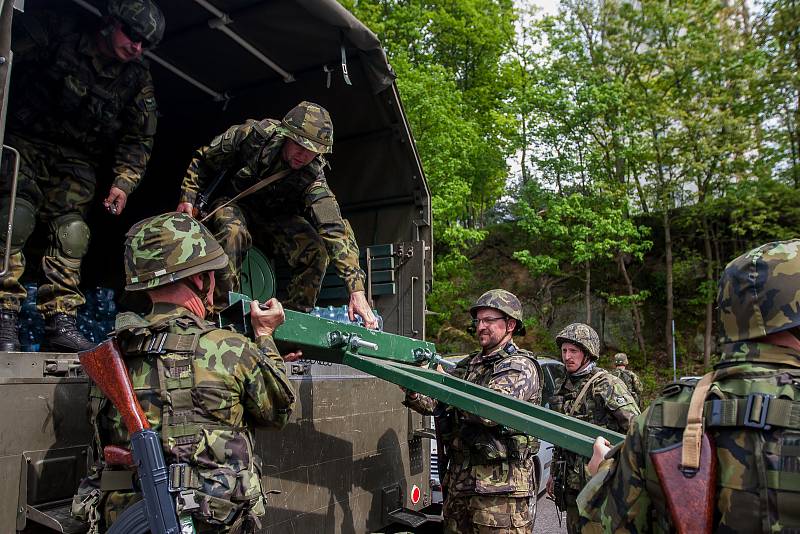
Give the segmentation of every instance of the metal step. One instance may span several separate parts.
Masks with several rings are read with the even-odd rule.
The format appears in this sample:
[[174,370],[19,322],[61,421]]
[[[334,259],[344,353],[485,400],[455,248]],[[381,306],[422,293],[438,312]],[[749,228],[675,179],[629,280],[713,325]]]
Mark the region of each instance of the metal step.
[[28,520],[44,525],[58,532],[65,534],[80,534],[88,531],[88,525],[71,517],[70,513],[71,505],[71,500],[67,501],[60,501],[57,503],[32,506],[27,504],[26,509],[26,515]]
[[428,517],[426,514],[405,508],[401,508],[388,514],[389,518],[396,523],[413,528],[421,526],[428,521]]

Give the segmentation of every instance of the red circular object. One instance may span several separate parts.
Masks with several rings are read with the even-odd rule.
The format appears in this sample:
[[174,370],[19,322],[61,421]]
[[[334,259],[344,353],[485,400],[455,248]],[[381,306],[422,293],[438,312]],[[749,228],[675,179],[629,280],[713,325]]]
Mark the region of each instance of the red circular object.
[[411,494],[411,500],[413,504],[417,504],[419,501],[421,496],[421,492],[419,487],[417,485],[413,485],[412,487]]

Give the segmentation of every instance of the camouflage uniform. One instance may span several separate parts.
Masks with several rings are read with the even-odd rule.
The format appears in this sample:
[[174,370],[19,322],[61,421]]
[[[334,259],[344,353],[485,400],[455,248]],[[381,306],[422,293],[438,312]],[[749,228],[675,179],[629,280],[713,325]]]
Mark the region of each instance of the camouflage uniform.
[[[404,404],[424,415],[437,415],[437,423],[450,461],[442,482],[446,495],[443,512],[446,533],[532,533],[533,521],[529,511],[530,499],[535,499],[537,484],[534,471],[534,457],[539,448],[539,441],[535,438],[459,410],[454,409],[428,397],[420,395],[414,398],[407,396]],[[509,342],[487,354],[477,351],[462,359],[451,373],[457,377],[536,404],[541,404],[542,379],[540,365],[532,354]],[[478,307],[493,307],[517,319],[517,333],[523,332],[521,306],[515,296],[503,290],[491,290],[483,295],[472,309],[473,316]]]
[[[129,313],[119,315],[115,335],[122,349],[135,392],[152,428],[160,433],[167,465],[185,463],[188,467],[180,477],[176,468],[170,468],[170,477],[191,492],[200,506],[191,512],[199,532],[254,531],[265,510],[265,500],[261,484],[261,465],[254,448],[252,426],[281,428],[287,421],[294,403],[294,395],[286,376],[285,365],[270,336],[262,336],[254,343],[239,334],[219,328],[175,304],[156,303],[151,312],[143,317]],[[186,214],[165,214],[138,223],[128,233],[126,264],[129,290],[147,289],[225,264],[228,260],[208,231]],[[74,514],[84,518],[89,512],[80,503],[97,488],[103,489],[98,505],[102,525],[109,526],[125,508],[140,498],[129,485],[119,483],[120,467],[104,468],[102,452],[106,445],[129,446],[129,436],[116,409],[94,385],[90,392],[90,409],[95,428],[94,451],[98,461],[81,485],[73,505]],[[159,274],[158,266],[188,264],[185,269]],[[207,259],[207,263],[191,266],[191,259],[200,255]],[[147,270],[157,276],[141,275]]]
[[[259,247],[274,251],[285,257],[293,272],[285,306],[306,311],[315,305],[328,264],[331,260],[350,292],[363,291],[366,276],[359,265],[359,251],[349,225],[342,219],[338,203],[325,178],[324,169],[327,164],[323,154],[329,152],[332,145],[332,131],[327,112],[315,104],[304,102],[292,109],[282,121],[267,119],[261,121],[249,120],[243,124],[233,126],[212,140],[211,144],[198,150],[188,169],[183,182],[180,202],[196,203],[198,193],[204,192],[211,181],[226,171],[227,175],[216,194],[221,195],[211,207],[213,209],[263,179],[290,168],[280,155],[286,139],[291,139],[319,155],[307,165],[259,191],[243,198],[214,213],[209,224],[228,255],[230,262],[226,269],[218,274],[216,303],[227,303],[227,291],[238,291],[241,267],[244,255],[255,242]],[[314,143],[307,138],[309,129],[327,144]]]
[[[95,33],[81,33],[75,21],[47,13],[29,13],[14,24],[14,44],[15,58],[6,143],[17,149],[21,155],[16,216],[19,226],[12,239],[11,273],[0,280],[0,308],[17,311],[27,293],[19,281],[26,267],[22,249],[38,218],[50,227],[51,243],[42,260],[42,268],[47,282],[39,287],[37,308],[46,316],[61,313],[72,314],[85,301],[79,290],[81,259],[88,247],[89,229],[84,220],[95,193],[97,168],[104,157],[112,153],[113,185],[130,195],[140,181],[149,158],[156,128],[156,101],[147,62],[140,59],[125,63],[107,58],[98,50]],[[0,213],[8,214],[7,188]],[[8,177],[11,158],[5,157],[3,173]],[[71,233],[72,246],[64,246],[64,233]],[[150,0],[137,0],[129,4],[142,5]],[[5,241],[4,229],[0,234],[0,240]]]
[[[640,409],[642,406],[642,397],[643,389],[641,381],[636,373],[626,368],[616,368],[609,371],[615,376],[620,379],[625,383]],[[615,365],[628,365],[628,357],[623,353],[618,353],[615,357]]]
[[[618,432],[627,433],[630,422],[641,412],[625,384],[605,370],[598,367],[593,362],[581,372],[569,374],[559,390],[549,401],[551,409]],[[576,497],[589,480],[585,472],[586,458],[561,448],[555,448],[552,472],[556,488],[563,487],[564,494],[563,498],[567,513],[567,527],[570,534],[579,532],[579,517]],[[599,354],[599,339],[595,331],[585,324],[577,323],[568,326],[558,334],[556,339],[559,346],[566,341],[578,345],[592,360],[596,360]],[[579,405],[575,405],[581,391],[590,380],[594,380]]]
[[[714,532],[736,532],[795,533],[800,531],[800,389],[800,351],[768,343],[762,336],[785,331],[796,337],[800,318],[798,299],[800,284],[800,239],[764,245],[732,261],[721,276],[718,295],[720,339],[723,354],[704,404],[704,426],[716,446],[717,472],[716,499],[713,521]],[[605,460],[580,497],[581,513],[589,519],[602,521],[605,532],[666,533],[675,531],[658,478],[650,460],[650,452],[681,442],[693,385],[676,382],[666,387],[660,397],[636,419],[623,445],[610,460]]]

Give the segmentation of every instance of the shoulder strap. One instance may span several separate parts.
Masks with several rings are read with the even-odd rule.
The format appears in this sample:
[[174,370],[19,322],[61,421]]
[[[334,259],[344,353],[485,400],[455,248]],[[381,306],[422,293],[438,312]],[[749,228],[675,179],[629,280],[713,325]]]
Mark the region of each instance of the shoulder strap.
[[217,207],[200,220],[201,223],[204,223],[211,218],[213,214],[234,202],[240,199],[250,195],[283,178],[293,171],[290,169],[284,169],[261,180]]
[[595,375],[588,380],[579,393],[575,401],[569,411],[567,415],[572,416],[579,406],[583,400],[592,384],[598,380],[605,372],[604,370],[600,369]]
[[702,438],[704,429],[703,410],[706,396],[717,373],[713,371],[703,376],[696,386],[691,398],[687,419],[687,424],[683,434],[682,445],[682,458],[681,463],[682,467],[690,469],[698,469],[700,464],[700,455],[702,444]]

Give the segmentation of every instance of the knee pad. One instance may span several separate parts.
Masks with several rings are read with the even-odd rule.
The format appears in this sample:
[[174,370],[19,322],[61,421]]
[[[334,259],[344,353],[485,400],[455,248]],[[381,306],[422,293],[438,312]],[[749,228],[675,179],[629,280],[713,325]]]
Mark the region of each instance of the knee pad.
[[[13,225],[11,237],[11,249],[12,253],[20,252],[34,230],[36,221],[36,210],[34,205],[25,198],[17,197],[15,201],[13,219]],[[7,230],[6,224],[8,219],[10,204],[10,197],[5,197],[0,200],[0,241],[4,246],[6,238]]]
[[50,225],[51,233],[51,245],[47,252],[48,255],[61,257],[73,260],[79,260],[85,255],[88,250],[90,238],[90,229],[78,213],[70,213],[61,216],[52,221]]

